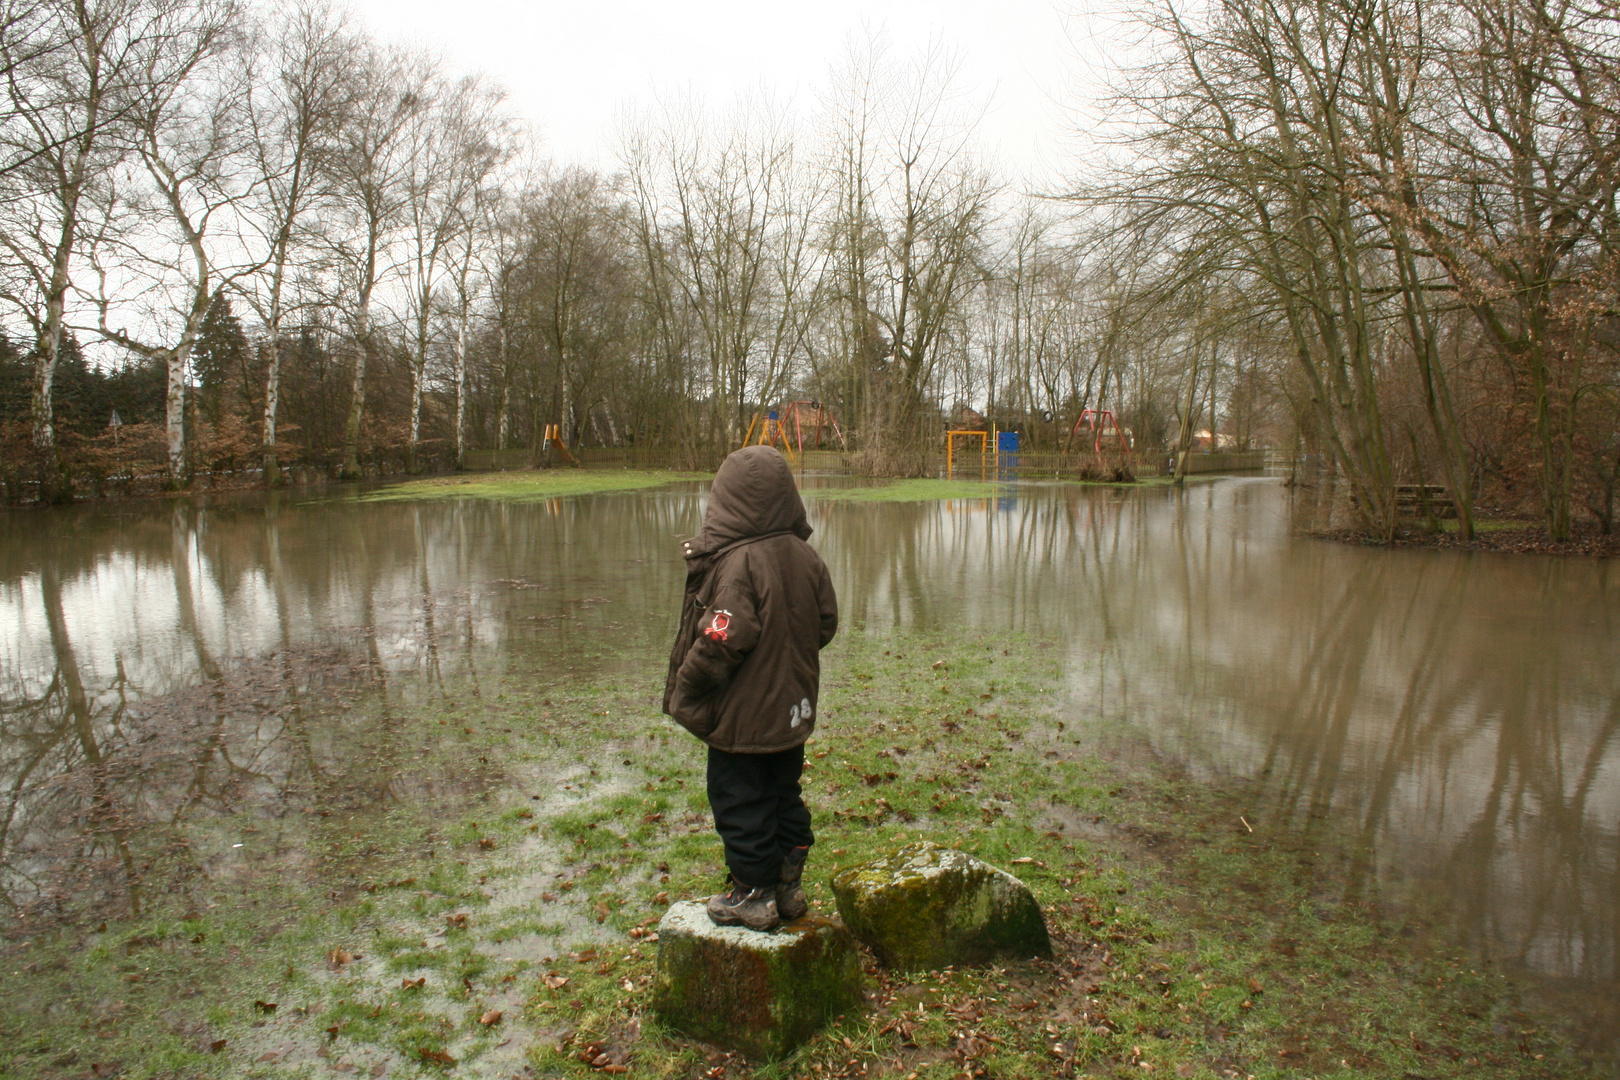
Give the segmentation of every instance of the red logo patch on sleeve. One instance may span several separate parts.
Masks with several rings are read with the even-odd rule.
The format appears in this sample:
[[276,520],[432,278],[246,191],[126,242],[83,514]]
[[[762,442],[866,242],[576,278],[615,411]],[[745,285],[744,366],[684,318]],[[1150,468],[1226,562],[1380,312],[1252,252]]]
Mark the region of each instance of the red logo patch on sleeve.
[[729,611],[717,610],[714,614],[710,626],[703,630],[704,635],[714,641],[723,643],[728,640],[728,628],[732,616]]

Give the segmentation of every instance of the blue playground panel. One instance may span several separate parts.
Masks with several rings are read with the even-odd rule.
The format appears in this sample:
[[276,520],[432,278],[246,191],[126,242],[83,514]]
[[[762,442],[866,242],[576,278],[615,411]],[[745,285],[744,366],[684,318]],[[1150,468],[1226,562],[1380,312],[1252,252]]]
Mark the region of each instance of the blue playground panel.
[[1003,454],[1017,454],[1019,450],[1019,433],[1014,431],[997,432],[997,452]]

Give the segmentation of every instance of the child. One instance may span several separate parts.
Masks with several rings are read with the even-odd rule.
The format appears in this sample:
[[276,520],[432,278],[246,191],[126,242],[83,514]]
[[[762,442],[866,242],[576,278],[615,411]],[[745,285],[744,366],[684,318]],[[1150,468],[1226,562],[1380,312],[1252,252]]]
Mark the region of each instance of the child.
[[754,445],[730,454],[716,473],[701,533],[683,545],[688,569],[684,606],[666,683],[664,711],[708,745],[707,790],[716,829],[723,841],[731,888],[707,901],[708,915],[717,923],[768,931],[808,910],[799,881],[812,839],[810,814],[801,797],[803,746],[814,728],[819,684],[819,650],[833,638],[837,625],[836,597],[825,564],[805,541],[812,534],[788,464],[775,448]]

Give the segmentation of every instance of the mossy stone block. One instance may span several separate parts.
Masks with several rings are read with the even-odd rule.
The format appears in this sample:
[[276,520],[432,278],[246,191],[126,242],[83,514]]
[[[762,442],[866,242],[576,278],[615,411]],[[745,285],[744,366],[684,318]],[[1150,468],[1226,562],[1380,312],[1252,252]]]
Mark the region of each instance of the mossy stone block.
[[652,1001],[654,1013],[668,1026],[696,1038],[760,1058],[782,1057],[806,1041],[827,1021],[863,1001],[856,941],[838,920],[809,915],[785,924],[774,934],[712,924],[699,900],[673,904],[659,924],[657,965]]
[[1015,877],[967,853],[924,841],[906,846],[884,858],[841,870],[830,880],[840,915],[850,930],[888,966],[913,971],[984,962],[997,957],[1050,957],[1051,945],[1042,912],[1027,886]]

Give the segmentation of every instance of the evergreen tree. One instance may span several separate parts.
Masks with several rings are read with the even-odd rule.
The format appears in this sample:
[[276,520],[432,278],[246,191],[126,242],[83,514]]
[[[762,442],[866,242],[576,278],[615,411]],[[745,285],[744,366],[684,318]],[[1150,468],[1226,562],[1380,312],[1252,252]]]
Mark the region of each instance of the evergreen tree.
[[30,417],[30,391],[32,370],[30,360],[0,331],[0,421],[27,421]]
[[252,357],[252,350],[239,320],[232,311],[229,299],[222,294],[216,294],[205,314],[192,356],[193,371],[198,385],[197,399],[199,412],[211,422],[217,423],[222,416],[227,385],[246,381]]

